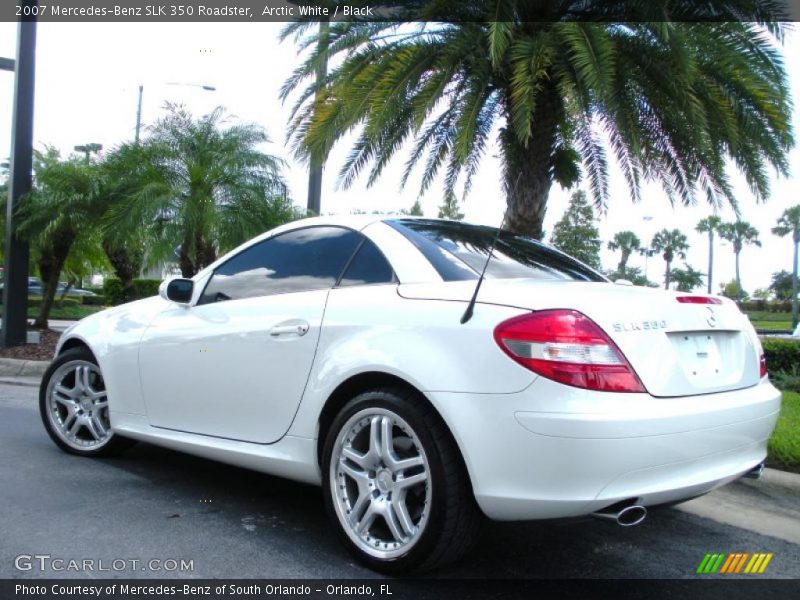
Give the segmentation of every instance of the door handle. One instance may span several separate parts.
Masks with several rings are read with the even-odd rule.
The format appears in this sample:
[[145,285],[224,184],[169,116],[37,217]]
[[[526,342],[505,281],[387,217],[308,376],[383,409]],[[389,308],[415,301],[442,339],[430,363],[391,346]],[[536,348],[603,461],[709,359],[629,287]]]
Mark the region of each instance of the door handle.
[[296,335],[300,337],[304,336],[309,330],[310,327],[307,321],[296,319],[294,320],[285,321],[276,325],[270,329],[270,336],[277,337],[283,335]]

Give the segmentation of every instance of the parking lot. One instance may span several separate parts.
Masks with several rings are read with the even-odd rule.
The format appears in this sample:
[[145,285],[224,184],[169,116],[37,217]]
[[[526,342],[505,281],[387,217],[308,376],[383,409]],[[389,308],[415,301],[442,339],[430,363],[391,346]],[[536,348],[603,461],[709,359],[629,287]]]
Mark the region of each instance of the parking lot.
[[[36,408],[37,388],[0,384],[0,498],[3,506],[0,542],[0,578],[76,577],[311,578],[360,578],[376,576],[353,562],[339,545],[327,521],[319,489],[141,444],[119,459],[91,460],[65,455],[52,444],[42,428]],[[764,577],[800,579],[800,545],[673,508],[654,510],[642,526],[626,529],[597,519],[547,523],[490,523],[478,548],[460,563],[432,575],[445,578],[696,578],[695,569],[708,552],[769,552],[775,554]],[[69,561],[95,560],[90,572],[68,570]],[[20,560],[19,556],[49,555],[49,559]],[[54,558],[65,561],[59,570],[53,570]],[[97,571],[100,560],[110,571]]]

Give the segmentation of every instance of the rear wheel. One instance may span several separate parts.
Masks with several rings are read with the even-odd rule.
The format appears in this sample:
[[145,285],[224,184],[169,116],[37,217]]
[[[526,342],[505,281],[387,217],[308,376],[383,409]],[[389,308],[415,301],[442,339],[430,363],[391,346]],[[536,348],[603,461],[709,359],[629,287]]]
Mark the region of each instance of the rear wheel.
[[59,355],[45,372],[40,389],[40,412],[44,426],[53,441],[63,450],[73,454],[87,456],[108,456],[117,454],[134,443],[130,440],[121,438],[113,433],[109,419],[108,398],[102,374],[92,353],[86,348],[76,348]]
[[326,506],[344,544],[360,561],[377,570],[390,573],[430,569],[455,560],[467,552],[477,537],[481,516],[473,498],[468,477],[456,445],[439,417],[420,395],[397,389],[377,389],[360,394],[344,407],[330,428],[323,452]]

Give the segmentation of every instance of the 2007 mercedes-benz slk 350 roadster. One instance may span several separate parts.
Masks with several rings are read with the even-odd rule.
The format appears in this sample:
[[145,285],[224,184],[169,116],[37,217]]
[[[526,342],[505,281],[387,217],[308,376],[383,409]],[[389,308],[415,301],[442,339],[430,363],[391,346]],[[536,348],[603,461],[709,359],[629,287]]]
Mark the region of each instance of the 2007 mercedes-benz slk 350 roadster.
[[524,520],[601,514],[628,525],[644,519],[646,507],[689,499],[760,468],[779,409],[780,394],[769,382],[760,343],[747,318],[727,299],[614,284],[585,265],[541,243],[492,228],[442,220],[359,216],[306,219],[275,229],[239,247],[193,277],[163,283],[159,296],[110,309],[82,320],[64,333],[40,391],[42,419],[52,439],[67,452],[91,457],[112,454],[139,440],[280,476],[322,485],[326,506],[343,543],[366,565],[389,572],[431,568],[461,556],[470,547],[482,519]]

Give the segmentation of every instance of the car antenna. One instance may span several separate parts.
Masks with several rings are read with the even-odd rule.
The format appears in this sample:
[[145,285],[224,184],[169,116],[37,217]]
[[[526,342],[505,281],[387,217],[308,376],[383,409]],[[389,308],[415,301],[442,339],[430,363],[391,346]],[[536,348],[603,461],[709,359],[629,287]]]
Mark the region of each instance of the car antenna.
[[508,212],[508,207],[507,207],[500,226],[490,247],[488,255],[477,283],[472,296],[466,309],[460,320],[460,324],[465,324],[472,318],[478,294],[485,276],[488,265],[491,259],[500,235],[505,224]]

